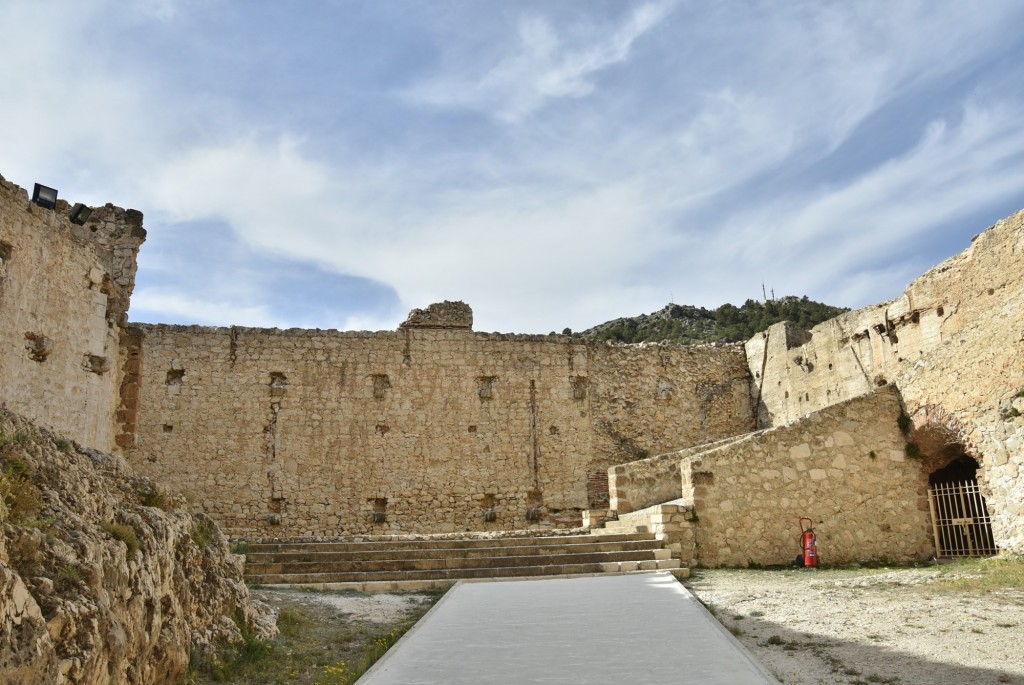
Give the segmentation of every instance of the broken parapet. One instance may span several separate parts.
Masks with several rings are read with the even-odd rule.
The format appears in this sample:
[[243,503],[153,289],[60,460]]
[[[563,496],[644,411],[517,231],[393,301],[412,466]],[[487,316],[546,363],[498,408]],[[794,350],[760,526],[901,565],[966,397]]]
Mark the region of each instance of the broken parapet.
[[472,330],[473,314],[471,307],[460,300],[455,302],[445,301],[444,302],[431,304],[425,309],[412,309],[404,323],[400,324],[399,328],[435,328]]

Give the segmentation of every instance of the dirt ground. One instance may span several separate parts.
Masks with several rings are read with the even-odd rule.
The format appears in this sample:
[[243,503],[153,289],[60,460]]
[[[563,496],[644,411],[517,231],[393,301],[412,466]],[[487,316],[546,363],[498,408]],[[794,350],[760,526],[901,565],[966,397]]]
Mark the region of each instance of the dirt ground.
[[754,655],[786,685],[889,683],[903,685],[962,685],[1010,683],[1024,685],[1024,591],[1014,574],[1009,581],[988,582],[983,565],[974,567],[853,570],[698,570],[685,584]]
[[300,590],[260,588],[252,591],[254,596],[277,609],[280,635],[270,642],[247,648],[226,657],[218,668],[204,667],[195,672],[188,682],[195,685],[226,683],[230,685],[349,685],[407,629],[437,601],[442,593],[362,594],[351,592],[313,592]]

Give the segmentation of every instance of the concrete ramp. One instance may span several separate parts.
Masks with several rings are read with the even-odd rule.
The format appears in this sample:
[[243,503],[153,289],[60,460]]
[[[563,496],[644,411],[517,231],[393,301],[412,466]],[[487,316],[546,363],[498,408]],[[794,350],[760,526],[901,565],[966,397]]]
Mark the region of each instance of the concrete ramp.
[[464,684],[468,685],[541,683],[548,684],[614,683],[738,685],[778,684],[774,679],[669,572],[625,575],[459,583],[380,661],[358,682],[362,685]]

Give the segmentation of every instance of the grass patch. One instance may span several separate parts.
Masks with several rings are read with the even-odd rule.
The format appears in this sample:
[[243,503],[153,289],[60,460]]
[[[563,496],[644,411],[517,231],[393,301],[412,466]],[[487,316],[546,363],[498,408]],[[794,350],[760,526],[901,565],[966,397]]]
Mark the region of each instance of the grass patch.
[[20,524],[34,519],[43,506],[42,492],[31,480],[32,470],[29,464],[16,455],[9,454],[4,457],[3,466],[0,470],[0,524],[7,522]]
[[125,544],[127,549],[127,559],[133,558],[139,549],[140,545],[136,531],[130,525],[110,523],[102,525],[103,530],[116,540]]
[[65,592],[77,586],[83,579],[81,571],[77,566],[70,564],[66,564],[57,571],[54,580],[54,585],[56,590],[60,592]]
[[[423,616],[433,602],[417,608],[393,624],[355,623],[348,621],[328,604],[313,603],[298,598],[307,593],[288,592],[278,617],[279,636],[268,642],[254,641],[243,632],[244,644],[218,651],[215,657],[204,662],[195,658],[191,664],[190,685],[225,683],[235,685],[351,685],[367,670]],[[444,592],[437,592],[428,594],[436,601]]]
[[69,452],[72,448],[72,444],[69,440],[62,438],[57,438],[54,442],[55,447],[60,451],[65,453]]
[[249,544],[247,541],[239,541],[234,543],[230,546],[230,550],[231,554],[244,555],[248,554]]
[[1024,590],[1024,557],[1008,555],[982,559],[965,559],[941,566],[944,575],[950,577],[939,580],[937,586],[963,591],[991,592],[1009,589]]
[[205,551],[212,543],[215,538],[216,531],[214,522],[207,518],[203,518],[198,520],[194,521],[190,529],[190,537],[200,550]]

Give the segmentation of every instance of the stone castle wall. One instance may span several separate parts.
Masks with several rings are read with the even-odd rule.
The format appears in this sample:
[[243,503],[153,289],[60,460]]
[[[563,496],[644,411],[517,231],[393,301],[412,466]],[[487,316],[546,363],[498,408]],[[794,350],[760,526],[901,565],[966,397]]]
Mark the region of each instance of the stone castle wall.
[[681,460],[682,503],[692,507],[695,536],[694,561],[705,566],[742,566],[750,564],[789,564],[800,551],[798,518],[812,518],[823,562],[844,563],[872,559],[906,561],[928,558],[933,552],[927,500],[927,472],[920,461],[905,457],[906,439],[896,423],[902,408],[897,390],[889,387],[822,410],[793,423],[763,431]]
[[114,446],[115,411],[118,405],[120,381],[119,338],[134,283],[136,255],[145,237],[141,213],[109,206],[97,208],[83,227],[70,223],[68,202],[59,201],[55,210],[45,209],[30,202],[27,191],[0,178],[0,403],[83,444],[107,450]]
[[926,463],[933,469],[943,467],[950,443],[957,443],[980,463],[979,480],[987,497],[997,543],[1004,549],[1024,552],[1024,421],[1021,394],[1024,389],[1024,212],[1019,212],[978,235],[966,251],[949,259],[922,275],[896,300],[841,315],[804,333],[782,323],[754,338],[746,345],[760,425],[779,425],[892,382],[898,387],[916,428],[911,438],[924,446]]
[[49,211],[30,202],[26,191],[0,178],[0,403],[87,446],[120,450],[172,490],[187,491],[238,535],[287,535],[410,531],[433,532],[575,523],[585,507],[635,509],[674,495],[689,448],[795,420],[891,384],[897,388],[914,423],[910,438],[923,449],[922,468],[933,472],[964,451],[977,459],[997,542],[1003,550],[1024,551],[1024,211],[978,235],[969,249],[923,274],[896,300],[842,315],[807,332],[780,323],[740,347],[614,346],[559,337],[473,334],[471,309],[461,303],[443,303],[413,312],[398,331],[373,333],[125,325],[138,250],[145,237],[141,212],[100,206],[83,226],[71,224],[66,201]]
[[120,441],[137,470],[174,490],[187,492],[235,535],[270,536],[480,530],[579,523],[581,509],[607,505],[601,477],[610,465],[751,430],[754,423],[743,347],[620,346],[582,342],[563,336],[521,336],[474,333],[461,323],[457,328],[436,327],[445,317],[420,314],[397,331],[372,333],[310,330],[137,326],[129,337]]

